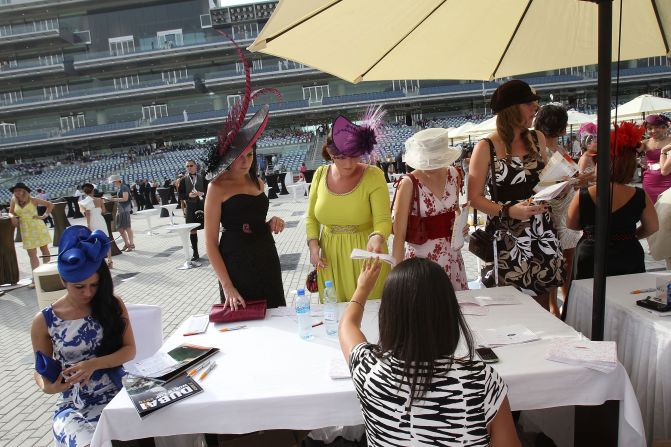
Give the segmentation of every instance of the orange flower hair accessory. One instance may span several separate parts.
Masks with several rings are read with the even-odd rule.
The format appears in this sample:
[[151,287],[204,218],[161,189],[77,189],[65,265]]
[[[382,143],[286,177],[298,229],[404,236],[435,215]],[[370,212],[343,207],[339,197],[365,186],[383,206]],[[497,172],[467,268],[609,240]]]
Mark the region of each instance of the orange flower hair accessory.
[[635,151],[639,146],[645,132],[645,128],[630,122],[624,122],[619,125],[615,124],[615,130],[611,131],[610,140],[611,157],[618,157],[622,155],[623,151],[628,150]]

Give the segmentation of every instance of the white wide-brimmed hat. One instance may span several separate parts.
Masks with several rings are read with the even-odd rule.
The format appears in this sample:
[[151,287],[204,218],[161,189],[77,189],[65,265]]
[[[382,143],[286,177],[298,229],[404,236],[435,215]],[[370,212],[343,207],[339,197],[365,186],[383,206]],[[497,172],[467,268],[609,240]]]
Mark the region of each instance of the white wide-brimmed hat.
[[122,179],[119,175],[115,174],[109,176],[108,181],[110,183],[112,183],[116,181],[122,181]]
[[405,142],[406,154],[406,164],[416,169],[423,170],[428,170],[437,169],[450,166],[461,156],[462,151],[461,149],[449,146],[448,130],[443,128],[430,128],[418,132],[411,137]]

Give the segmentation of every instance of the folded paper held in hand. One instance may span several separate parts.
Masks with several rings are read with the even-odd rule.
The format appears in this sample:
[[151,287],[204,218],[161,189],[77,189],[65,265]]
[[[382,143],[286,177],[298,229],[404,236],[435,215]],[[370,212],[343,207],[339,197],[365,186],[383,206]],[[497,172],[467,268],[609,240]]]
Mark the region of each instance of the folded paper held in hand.
[[353,249],[351,255],[351,259],[358,259],[379,258],[379,260],[389,263],[393,268],[396,264],[396,260],[392,255],[388,254],[380,253],[376,253],[360,249]]
[[451,248],[456,250],[461,249],[464,245],[465,239],[463,231],[465,226],[468,224],[468,216],[469,204],[468,202],[459,208],[459,213],[456,217],[454,223],[452,231],[451,242]]
[[545,167],[539,175],[539,179],[540,183],[554,182],[569,177],[573,177],[578,171],[578,165],[567,155],[556,151],[549,159]]
[[536,202],[549,201],[559,196],[563,193],[566,188],[570,187],[574,182],[570,180],[557,183],[542,189],[532,196],[532,200]]

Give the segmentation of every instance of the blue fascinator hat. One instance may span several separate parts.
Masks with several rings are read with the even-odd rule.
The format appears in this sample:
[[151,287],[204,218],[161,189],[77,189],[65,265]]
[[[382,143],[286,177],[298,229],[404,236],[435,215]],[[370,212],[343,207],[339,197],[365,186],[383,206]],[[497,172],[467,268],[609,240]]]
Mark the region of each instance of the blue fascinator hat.
[[59,241],[58,270],[61,277],[68,282],[80,282],[90,277],[96,272],[107,255],[110,245],[109,239],[105,233],[99,230],[92,232],[86,227],[79,225],[69,227],[63,232]]

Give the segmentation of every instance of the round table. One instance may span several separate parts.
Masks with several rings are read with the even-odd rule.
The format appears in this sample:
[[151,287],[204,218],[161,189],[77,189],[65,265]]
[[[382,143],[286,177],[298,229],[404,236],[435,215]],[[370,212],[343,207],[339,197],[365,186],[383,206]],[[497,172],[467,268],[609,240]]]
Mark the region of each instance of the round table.
[[190,269],[201,266],[201,263],[195,261],[191,261],[191,256],[189,251],[190,247],[190,232],[201,225],[198,223],[187,223],[185,224],[173,225],[166,227],[167,231],[176,233],[180,236],[183,246],[185,257],[185,263],[176,268],[181,270]]
[[[177,207],[177,203],[165,203],[161,205],[160,206],[162,210],[161,213],[161,217],[170,217],[171,225],[174,225],[174,211]],[[167,212],[167,216],[163,216],[163,211]]]
[[148,209],[136,211],[134,215],[143,218],[147,221],[148,229],[145,234],[149,235],[158,234],[153,231],[151,220],[152,217],[157,216],[161,210],[152,208],[153,209]]
[[18,264],[13,237],[14,227],[12,226],[11,219],[7,217],[2,217],[0,220],[0,284],[16,284],[19,280],[19,271]]

